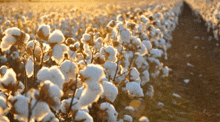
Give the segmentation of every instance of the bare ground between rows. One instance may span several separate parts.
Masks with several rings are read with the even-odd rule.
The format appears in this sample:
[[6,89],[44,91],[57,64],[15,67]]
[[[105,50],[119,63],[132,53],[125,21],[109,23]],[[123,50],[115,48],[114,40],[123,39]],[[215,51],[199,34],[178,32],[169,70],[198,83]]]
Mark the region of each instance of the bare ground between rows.
[[[193,104],[195,109],[198,110],[198,114],[194,116],[196,121],[219,122],[220,118],[220,86],[220,47],[215,44],[220,42],[213,39],[209,42],[208,39],[212,34],[207,32],[207,29],[203,20],[200,22],[196,21],[199,19],[193,15],[193,11],[187,3],[184,3],[183,11],[179,18],[179,23],[176,29],[173,33],[173,37],[172,46],[168,51],[169,56],[167,61],[164,63],[169,66],[173,70],[170,75],[170,78],[173,86],[176,90],[176,92],[187,97]],[[188,84],[184,83],[184,79],[188,79],[190,80]],[[193,65],[194,66],[187,66],[187,62]],[[200,38],[195,38],[196,35]],[[187,54],[192,54],[190,56]],[[190,57],[185,56],[187,55]]]

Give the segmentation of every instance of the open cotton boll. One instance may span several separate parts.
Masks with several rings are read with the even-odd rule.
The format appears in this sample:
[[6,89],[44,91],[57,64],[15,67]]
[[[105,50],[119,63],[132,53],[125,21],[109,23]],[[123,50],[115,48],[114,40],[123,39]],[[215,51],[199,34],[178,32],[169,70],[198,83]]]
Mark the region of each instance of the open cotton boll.
[[43,67],[38,71],[37,75],[37,79],[43,81],[51,79],[52,76],[51,75],[49,71],[49,68],[47,67]]
[[117,65],[115,62],[107,61],[104,65],[104,67],[106,71],[106,77],[109,78],[109,76],[112,80],[113,79],[116,71]]
[[145,23],[149,22],[149,20],[146,16],[145,18],[145,15],[141,15],[141,20],[144,24]]
[[77,89],[74,97],[77,99],[80,99],[82,93],[85,88],[83,87],[81,87]]
[[153,57],[161,57],[163,53],[163,51],[159,49],[153,49],[151,50],[150,51],[150,55],[151,53]]
[[140,82],[141,86],[143,86],[148,82],[150,81],[150,75],[148,71],[149,70],[146,70],[142,72],[141,77],[141,84]]
[[148,60],[152,63],[156,63],[157,65],[157,67],[162,68],[162,63],[160,63],[159,59],[157,59],[153,57],[148,57]]
[[149,67],[149,64],[148,63],[140,53],[135,53],[134,56],[134,64],[135,64],[137,69],[144,69]]
[[139,122],[149,122],[149,120],[146,116],[142,116],[139,118]]
[[49,43],[55,43],[59,44],[63,42],[65,39],[64,35],[63,34],[60,30],[54,30],[49,36]]
[[137,46],[140,45],[141,45],[141,41],[140,38],[135,37],[131,37],[131,42],[132,44]]
[[121,32],[120,30],[119,41],[122,45],[123,41],[125,43],[130,43],[130,39],[131,33],[128,29],[123,29]]
[[49,69],[50,75],[51,73],[51,78],[47,80],[49,80],[59,87],[61,90],[63,87],[64,80],[65,78],[60,70],[57,66],[53,66]]
[[144,56],[145,55],[149,52],[148,51],[144,44],[142,42],[141,45],[139,47],[137,51],[142,55]]
[[75,80],[76,74],[77,72],[78,74],[78,66],[73,62],[68,61],[70,60],[65,60],[65,61],[61,63],[60,67],[61,71],[64,71],[67,75],[69,79],[71,79]]
[[132,67],[130,73],[130,80],[138,80],[139,78],[140,73],[138,71],[135,67]]
[[169,75],[169,71],[171,71],[171,69],[166,66],[162,69],[163,74],[162,77],[168,77]]
[[80,110],[76,113],[75,117],[75,121],[80,121],[85,120],[82,122],[93,122],[93,119],[87,112]]
[[17,85],[17,83],[16,74],[12,68],[9,69],[8,68],[5,74],[2,78],[0,78],[1,87],[0,88],[1,90],[5,88],[3,87],[6,87],[10,85]]
[[45,116],[50,112],[50,109],[47,103],[43,102],[38,102],[32,111],[34,111],[31,113],[34,113],[34,119],[38,120],[36,121],[41,121],[44,117]]
[[134,112],[134,108],[131,106],[127,106],[126,105],[125,110],[132,112]]
[[114,101],[116,98],[118,94],[118,88],[112,83],[107,81],[103,81],[103,84],[102,82],[104,91],[102,95],[101,94],[102,99],[104,97],[111,101],[111,102],[115,102]]
[[[116,58],[117,52],[117,51],[114,47],[110,46],[107,46],[103,47],[104,49],[105,60],[106,58],[108,62],[109,61],[116,62],[117,60],[117,56]],[[103,55],[103,52],[102,53]]]
[[32,56],[31,58],[30,56],[26,63],[25,67],[27,76],[29,78],[33,75],[34,69],[34,64]]
[[4,76],[7,70],[7,66],[6,65],[2,65],[0,68],[1,77],[2,76]]
[[[28,115],[28,109],[29,111],[28,106],[28,98],[26,98],[26,97],[22,95],[17,95],[19,96],[14,96],[14,97],[9,99],[10,103],[11,103],[12,107],[10,111],[14,114],[14,118],[19,120],[20,121],[27,121]],[[33,113],[31,117],[32,119],[33,117]]]
[[0,97],[0,106],[3,110],[7,108],[8,107],[7,102],[5,97],[1,96]]
[[130,122],[134,121],[133,120],[133,118],[129,115],[124,115],[123,121],[124,120]]
[[43,122],[59,122],[59,121],[55,116],[53,112],[49,112],[48,114],[44,116],[44,118],[40,121]]
[[144,40],[141,42],[144,44],[148,51],[150,51],[152,47],[152,45],[150,41]]
[[93,83],[87,86],[86,84],[86,87],[83,91],[79,100],[78,104],[81,109],[82,109],[86,108],[94,102],[97,102],[99,98],[103,93],[103,89],[102,85],[101,85],[97,83]]
[[9,28],[5,30],[5,34],[9,35],[20,36],[21,36],[21,32],[19,28],[15,27],[11,27],[13,28]]
[[151,97],[152,98],[154,94],[154,87],[151,85],[149,85],[147,92],[144,94]]
[[43,39],[46,39],[50,34],[50,26],[48,25],[43,24],[38,28],[37,33],[37,35]]
[[14,43],[15,45],[16,40],[13,36],[9,35],[7,35],[2,38],[1,46],[1,50],[4,51],[9,50]]
[[129,82],[127,83],[126,84],[126,88],[128,92],[128,94],[132,96],[143,97],[144,96],[142,88],[139,86],[141,85],[135,82]]
[[[61,113],[67,113],[69,109],[71,101],[72,98],[70,98],[68,99],[62,100],[61,105],[61,109],[59,109],[63,112]],[[72,104],[71,110],[76,110],[80,107],[76,106],[79,104],[75,104],[78,102],[78,99],[74,98]]]
[[40,97],[41,97],[45,98],[42,100],[48,103],[48,104],[53,110],[58,111],[60,108],[60,98],[62,97],[63,93],[63,92],[57,85],[53,84],[50,80],[48,80],[44,81],[44,82],[40,84]]
[[100,109],[102,110],[106,110],[106,111],[108,115],[107,119],[108,121],[109,122],[116,122],[118,114],[118,113],[115,109],[113,105],[107,102],[104,102],[100,104]]
[[52,55],[51,59],[52,57],[52,61],[53,60],[58,64],[60,64],[64,59],[64,54],[63,47],[61,45],[57,44],[53,47]]

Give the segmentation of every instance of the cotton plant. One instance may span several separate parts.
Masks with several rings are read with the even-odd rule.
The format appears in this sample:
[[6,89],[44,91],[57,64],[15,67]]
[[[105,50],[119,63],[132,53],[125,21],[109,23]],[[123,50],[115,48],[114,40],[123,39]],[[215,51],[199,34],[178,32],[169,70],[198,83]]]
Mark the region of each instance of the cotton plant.
[[13,94],[21,92],[24,90],[24,86],[22,82],[18,81],[17,80],[16,76],[17,76],[13,69],[12,68],[8,68],[10,69],[7,69],[6,73],[0,78],[0,90],[2,90],[4,92],[12,92]]
[[[118,115],[118,113],[115,109],[113,105],[107,102],[102,102],[104,103],[101,103],[99,108],[100,108],[101,112],[100,111],[100,115],[101,113],[102,112],[103,115],[103,120],[106,120],[108,122],[116,122]],[[107,113],[105,114],[103,114],[103,113]]]
[[52,58],[51,56],[52,60],[53,60],[58,64],[60,64],[64,59],[64,52],[65,54],[68,50],[67,46],[65,44],[61,44],[65,41],[65,38],[63,34],[60,30],[55,30],[51,33],[50,34],[48,38],[48,41],[52,48]]
[[47,67],[43,67],[38,71],[37,75],[37,79],[41,81],[39,82],[43,82],[42,83],[47,80],[49,80],[56,85],[61,89],[63,89],[63,84],[65,81],[65,77],[62,72],[59,68],[58,66],[53,66],[49,68]]
[[105,56],[105,61],[109,61],[116,62],[117,60],[117,53],[118,53],[116,49],[114,47],[110,46],[105,46],[101,48],[100,53]]
[[101,79],[105,77],[104,70],[102,66],[93,64],[88,64],[80,73],[81,77],[81,81],[85,87],[85,88],[82,93],[78,103],[80,108],[82,109],[87,107],[92,103],[98,101],[99,98],[103,92],[103,87],[101,83]]
[[118,88],[111,82],[103,80],[105,81],[102,82],[104,91],[101,96],[101,98],[105,98],[110,101],[113,102],[114,102],[118,94]]
[[5,33],[5,35],[2,39],[1,45],[1,49],[3,52],[10,49],[11,47],[11,46],[15,45],[19,45],[17,46],[22,47],[30,38],[31,37],[27,34],[23,32],[18,28],[17,27],[14,27],[6,29],[4,33]]

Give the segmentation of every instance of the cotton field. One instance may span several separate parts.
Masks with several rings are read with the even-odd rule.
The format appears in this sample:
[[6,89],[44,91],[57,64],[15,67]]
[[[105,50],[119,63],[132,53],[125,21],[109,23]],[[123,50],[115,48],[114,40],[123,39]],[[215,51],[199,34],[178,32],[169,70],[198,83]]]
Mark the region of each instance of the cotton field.
[[[169,61],[169,55],[168,51],[172,46],[173,37],[172,34],[179,23],[179,18],[183,8],[183,1],[174,0],[169,2],[159,3],[161,2],[150,3],[146,1],[142,1],[134,3],[130,2],[107,3],[103,2],[83,2],[78,5],[67,3],[49,3],[45,2],[39,3],[17,2],[0,4],[0,73],[0,121],[5,122],[13,121],[26,122],[109,122],[144,122],[155,121],[147,111],[157,111],[164,112],[167,104],[155,99],[155,93],[158,98],[158,88],[157,79],[167,80],[172,69],[163,62]],[[219,13],[219,9],[213,11],[213,21],[207,22],[207,27],[213,29],[214,38],[218,39],[219,29],[215,29],[219,24],[219,17],[215,14]],[[182,99],[181,96],[175,93],[169,93],[172,99]],[[170,113],[167,117],[174,118]],[[204,14],[203,18],[210,18]],[[217,2],[214,6],[220,6]],[[150,107],[156,104],[156,107]],[[171,102],[176,105],[175,101]]]

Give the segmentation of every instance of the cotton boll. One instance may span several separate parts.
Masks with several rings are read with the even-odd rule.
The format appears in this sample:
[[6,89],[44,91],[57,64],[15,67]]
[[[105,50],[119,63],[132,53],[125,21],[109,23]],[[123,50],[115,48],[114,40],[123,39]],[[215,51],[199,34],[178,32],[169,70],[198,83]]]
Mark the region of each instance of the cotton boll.
[[149,19],[143,15],[141,15],[141,20],[144,24],[145,23],[149,22]]
[[125,110],[132,112],[134,112],[134,108],[131,106],[127,106],[126,105]]
[[142,116],[139,118],[139,122],[149,122],[149,120],[146,116]]
[[47,80],[45,81],[42,83],[41,82],[39,90],[40,92],[40,97],[44,98],[43,99],[43,101],[47,102],[48,104],[53,110],[58,111],[60,108],[60,99],[63,95],[63,91],[56,85],[51,82],[52,81]]
[[76,73],[78,73],[78,67],[75,63],[68,61],[70,60],[66,60],[63,62],[62,63],[60,66],[61,71],[62,71],[66,73],[69,79],[71,79],[75,80]]
[[80,121],[84,120],[84,122],[93,122],[93,119],[87,112],[80,110],[76,113],[75,117],[75,121]]
[[148,51],[144,44],[142,43],[139,47],[137,51],[142,55],[144,56],[145,55],[149,52]]
[[114,101],[116,98],[118,94],[118,88],[112,83],[107,81],[103,81],[103,84],[102,82],[104,91],[102,95],[101,94],[102,99],[104,97],[111,101],[111,102],[115,102]]
[[104,55],[106,60],[109,61],[116,62],[117,60],[117,56],[116,58],[117,52],[117,51],[114,47],[110,46],[106,46],[101,49],[101,53]]
[[104,102],[100,104],[100,108],[101,110],[105,110],[107,112],[108,116],[107,118],[108,122],[116,122],[118,114],[113,105],[107,102]]
[[136,66],[137,69],[144,69],[149,67],[149,64],[148,63],[141,54],[137,53],[135,53],[134,56],[134,62]]
[[138,71],[135,67],[132,67],[130,71],[130,80],[138,80],[139,78],[140,73]]
[[1,79],[0,77],[0,82],[2,86],[1,87],[0,89],[2,90],[6,88],[3,87],[6,87],[10,85],[15,85],[13,86],[17,85],[17,83],[16,74],[12,68],[9,69],[8,68],[5,74]]
[[152,98],[154,94],[154,87],[151,85],[149,85],[147,92],[145,94],[146,96],[150,96]]
[[40,38],[44,39],[47,39],[50,34],[50,26],[48,25],[43,24],[38,28],[37,33],[37,34]]
[[130,43],[130,39],[131,33],[128,29],[125,29],[120,32],[119,41],[121,44],[124,43]]
[[129,115],[124,115],[124,118],[122,118],[126,121],[131,122],[133,121],[133,118]]
[[151,50],[150,51],[150,55],[151,53],[153,57],[161,57],[163,53],[163,51],[159,49],[153,49]]
[[77,89],[75,94],[75,98],[78,99],[80,99],[82,93],[85,88],[84,87],[80,87],[82,88]]
[[52,60],[53,60],[58,64],[60,64],[64,59],[64,54],[63,47],[61,45],[57,44],[53,47],[52,58],[51,56]]
[[141,84],[140,82],[141,86],[143,86],[148,82],[150,81],[150,76],[148,70],[146,70],[142,72],[141,77]]
[[168,77],[169,76],[169,72],[171,69],[166,66],[162,69],[163,74],[162,77]]
[[141,45],[141,41],[140,38],[135,37],[131,37],[131,43],[136,46],[137,46]]
[[38,102],[34,108],[33,110],[34,116],[34,117],[37,121],[41,121],[44,117],[45,116],[50,112],[50,109],[47,103],[43,102]]
[[3,110],[7,108],[8,107],[7,102],[5,97],[1,96],[0,97],[0,106]]
[[[15,119],[18,119],[20,121],[27,121],[28,115],[28,109],[29,111],[28,106],[28,98],[25,97],[21,95],[17,96],[16,96],[12,98],[9,100],[12,105],[12,107],[10,111],[14,114]],[[33,116],[32,114],[32,116],[31,119]]]
[[51,81],[55,84],[61,89],[63,88],[64,79],[65,79],[62,73],[58,67],[56,66],[52,66],[49,71],[51,75],[51,78],[49,80]]
[[49,36],[49,43],[55,43],[59,44],[63,42],[65,39],[64,35],[63,34],[60,30],[56,30],[52,32]]
[[83,109],[87,107],[93,103],[93,102],[97,102],[101,94],[103,94],[103,89],[102,85],[95,83],[88,85],[83,91],[80,98],[78,103],[81,109]]
[[112,80],[113,79],[116,71],[117,65],[115,62],[107,61],[104,65],[104,67],[106,71],[106,77],[109,78],[109,76]]
[[37,79],[41,80],[42,81],[48,80],[51,79],[52,76],[51,75],[49,71],[49,68],[47,67],[43,67],[38,71],[37,75]]
[[14,43],[15,45],[16,40],[13,36],[9,35],[7,35],[2,38],[1,46],[1,50],[4,51],[9,50]]
[[[68,99],[62,100],[61,105],[61,109],[59,109],[63,112],[61,113],[67,113],[69,109],[71,101],[72,98],[70,98]],[[78,102],[78,99],[74,98],[72,104],[71,110],[77,110],[79,108],[76,103]]]
[[3,65],[4,64],[9,60],[4,56],[0,56],[0,61]]
[[59,122],[59,121],[55,116],[53,112],[50,112],[45,116],[44,117],[41,121],[42,122]]
[[31,58],[30,56],[26,63],[25,67],[26,71],[26,73],[29,79],[33,74],[34,68],[34,64],[32,56]]
[[21,36],[21,32],[19,28],[15,27],[11,27],[13,28],[9,28],[5,30],[5,33],[8,35]]
[[127,83],[126,84],[126,88],[129,94],[129,95],[133,96],[142,97],[144,96],[142,88],[139,86],[141,85],[135,82],[129,82]]
[[7,70],[7,66],[6,65],[2,65],[0,68],[1,77],[2,76],[4,76]]

